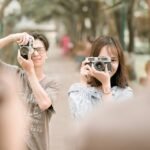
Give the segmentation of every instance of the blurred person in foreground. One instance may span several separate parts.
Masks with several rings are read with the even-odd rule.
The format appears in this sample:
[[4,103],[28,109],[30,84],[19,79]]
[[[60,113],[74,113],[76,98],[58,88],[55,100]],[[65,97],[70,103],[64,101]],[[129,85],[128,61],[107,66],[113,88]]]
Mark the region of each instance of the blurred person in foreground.
[[92,45],[90,57],[86,58],[83,62],[80,71],[80,83],[76,83],[71,86],[68,93],[69,95],[69,99],[70,107],[72,114],[75,119],[79,120],[89,115],[89,111],[90,113],[96,105],[97,107],[99,103],[100,104],[107,102],[118,101],[122,101],[127,99],[133,96],[133,92],[132,90],[128,85],[126,74],[126,70],[124,60],[123,50],[120,45],[119,41],[112,37],[108,36],[99,36],[92,44]]
[[29,124],[29,119],[28,121],[26,116],[25,118],[26,108],[23,102],[17,92],[21,87],[20,86],[15,83],[17,83],[17,79],[13,76],[12,77],[12,72],[7,71],[0,71],[0,150],[26,150],[25,145],[26,132],[27,132]]
[[[30,150],[49,150],[49,122],[52,115],[54,111],[53,107],[53,103],[56,98],[57,88],[58,87],[56,82],[47,76],[44,72],[44,65],[47,58],[47,52],[49,48],[49,43],[47,39],[43,34],[39,33],[34,33],[30,35],[26,33],[15,33],[17,34],[12,34],[7,36],[0,40],[0,48],[4,47],[6,45],[11,43],[12,42],[17,42],[21,47],[26,46],[29,50],[28,54],[27,56],[23,58],[23,54],[21,55],[23,48],[18,50],[18,56],[17,58],[19,63],[22,68],[20,68],[16,66],[9,65],[1,61],[0,62],[0,69],[11,70],[16,76],[19,82],[21,83],[22,89],[19,93],[27,104],[27,116],[31,121],[30,129],[28,134],[28,138],[26,139],[27,149]],[[28,43],[32,41],[32,45]],[[29,48],[29,47],[29,45],[32,47]]]
[[150,116],[149,118],[150,110],[150,100],[149,102],[150,93],[148,87],[146,90],[146,87],[143,91],[143,89],[139,89],[136,93],[135,97],[130,101],[124,101],[121,103],[109,103],[99,106],[88,119],[83,121],[78,128],[75,128],[71,131],[74,131],[71,138],[69,140],[70,144],[69,147],[73,147],[76,150],[149,150],[150,148]]

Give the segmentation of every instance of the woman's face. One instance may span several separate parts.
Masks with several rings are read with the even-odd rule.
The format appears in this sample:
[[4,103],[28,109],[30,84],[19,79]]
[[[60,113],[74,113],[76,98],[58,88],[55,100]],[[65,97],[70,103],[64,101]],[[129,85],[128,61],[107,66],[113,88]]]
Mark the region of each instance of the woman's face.
[[112,48],[108,46],[104,46],[101,50],[99,54],[99,56],[108,57],[111,59],[111,70],[110,75],[111,77],[115,74],[117,70],[119,65],[119,61],[117,52],[115,48]]

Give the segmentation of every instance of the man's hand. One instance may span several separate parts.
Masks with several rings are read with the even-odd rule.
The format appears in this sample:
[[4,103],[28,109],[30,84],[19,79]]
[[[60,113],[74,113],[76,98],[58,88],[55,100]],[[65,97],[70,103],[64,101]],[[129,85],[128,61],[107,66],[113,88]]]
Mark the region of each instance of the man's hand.
[[0,48],[2,48],[8,45],[8,44],[12,44],[10,43],[15,42],[19,45],[26,45],[30,39],[34,40],[34,38],[32,36],[25,32],[21,33],[17,33],[11,34],[5,37],[0,39]]
[[34,72],[34,66],[33,62],[31,58],[31,54],[29,52],[28,59],[27,60],[23,58],[20,54],[20,50],[18,50],[18,54],[17,59],[22,68],[29,74]]
[[34,38],[32,36],[25,32],[21,33],[17,33],[13,34],[10,35],[13,41],[16,42],[17,42],[18,45],[26,45],[30,39],[34,40]]

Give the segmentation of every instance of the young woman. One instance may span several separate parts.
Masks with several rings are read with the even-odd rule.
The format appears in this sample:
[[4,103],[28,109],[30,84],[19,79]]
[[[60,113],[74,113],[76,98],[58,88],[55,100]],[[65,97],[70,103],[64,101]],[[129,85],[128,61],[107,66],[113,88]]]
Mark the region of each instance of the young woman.
[[77,119],[84,117],[86,114],[92,110],[94,105],[96,105],[100,103],[112,101],[121,101],[129,98],[133,96],[132,88],[128,87],[128,86],[126,74],[126,70],[124,60],[123,50],[121,47],[120,43],[115,39],[111,37],[107,36],[101,36],[95,40],[92,44],[92,47],[90,57],[104,57],[111,60],[110,64],[112,69],[106,64],[104,65],[105,69],[102,71],[100,71],[93,66],[95,65],[89,65],[89,63],[88,59],[85,59],[85,60],[82,64],[80,72],[80,83],[76,83],[71,86],[68,93],[69,95],[69,99],[72,115]]

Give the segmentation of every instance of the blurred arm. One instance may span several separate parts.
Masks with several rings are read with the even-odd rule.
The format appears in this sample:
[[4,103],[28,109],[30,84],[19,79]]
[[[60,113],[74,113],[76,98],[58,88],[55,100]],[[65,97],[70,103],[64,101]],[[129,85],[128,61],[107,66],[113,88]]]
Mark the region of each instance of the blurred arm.
[[13,38],[13,36],[11,35],[9,35],[5,37],[0,39],[0,48],[2,48],[6,46],[12,42],[14,41]]
[[30,82],[30,85],[32,89],[33,93],[35,97],[35,99],[38,105],[42,111],[44,111],[48,109],[52,104],[52,101],[48,94],[47,92],[46,94],[46,92],[40,84],[38,80],[34,71],[33,72],[27,73],[29,82]]
[[31,37],[32,39],[34,38],[25,32],[22,33],[17,33],[11,34],[5,37],[0,39],[0,48],[2,48],[8,45],[8,44],[12,44],[10,43],[15,42],[20,45],[26,45]]

